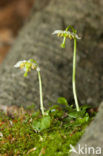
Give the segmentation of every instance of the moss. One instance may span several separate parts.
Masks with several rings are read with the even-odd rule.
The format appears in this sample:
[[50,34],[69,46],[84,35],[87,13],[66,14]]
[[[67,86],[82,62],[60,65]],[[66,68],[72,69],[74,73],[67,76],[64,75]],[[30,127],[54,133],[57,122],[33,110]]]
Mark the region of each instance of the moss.
[[7,154],[9,156],[18,156],[16,155],[23,156],[44,156],[42,155],[49,156],[68,156],[70,147],[70,144],[75,145],[81,137],[83,135],[85,128],[88,124],[90,122],[90,118],[87,119],[89,120],[85,120],[86,116],[81,117],[79,118],[75,118],[75,114],[72,118],[69,115],[68,111],[65,111],[58,107],[55,107],[55,111],[53,113],[54,108],[48,111],[51,119],[51,122],[50,127],[44,128],[46,129],[39,131],[41,132],[36,132],[34,128],[33,127],[33,122],[42,119],[40,113],[32,114],[27,114],[23,117],[20,116],[18,117],[15,116],[13,119],[9,117],[2,113],[0,113],[0,131],[3,135],[3,138],[1,135],[0,142],[0,154],[3,155]]

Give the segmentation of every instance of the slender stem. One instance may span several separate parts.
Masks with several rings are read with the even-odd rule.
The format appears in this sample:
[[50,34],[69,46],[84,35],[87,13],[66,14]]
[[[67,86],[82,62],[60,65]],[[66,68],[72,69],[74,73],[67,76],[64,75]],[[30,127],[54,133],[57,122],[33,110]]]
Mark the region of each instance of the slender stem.
[[44,116],[44,112],[43,101],[42,88],[42,84],[40,71],[38,71],[39,86],[40,96],[40,108],[43,116]]
[[75,80],[76,74],[76,39],[74,39],[74,49],[73,62],[73,73],[72,78],[73,92],[74,98],[77,111],[81,111],[80,110],[77,97],[76,90],[76,84]]

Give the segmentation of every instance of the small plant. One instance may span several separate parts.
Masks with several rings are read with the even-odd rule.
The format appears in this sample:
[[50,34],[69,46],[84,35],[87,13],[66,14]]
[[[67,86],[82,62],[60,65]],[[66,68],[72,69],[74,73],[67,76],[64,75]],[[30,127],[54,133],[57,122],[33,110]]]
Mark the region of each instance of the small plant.
[[27,77],[29,71],[30,72],[32,70],[36,70],[38,74],[39,84],[40,98],[40,107],[43,117],[45,113],[44,112],[43,100],[42,89],[42,82],[41,78],[40,69],[36,61],[32,59],[28,60],[25,60],[17,62],[14,67],[17,68],[18,68],[22,69],[25,73],[24,72],[24,77]]
[[[75,79],[76,75],[76,49],[77,39],[81,39],[80,38],[77,34],[77,32],[72,26],[68,26],[65,31],[59,30],[54,31],[53,34],[54,36],[55,34],[59,37],[63,37],[63,41],[61,45],[62,48],[65,48],[66,39],[69,38],[69,39],[73,39],[74,41],[74,48],[73,63],[73,70],[72,79],[73,93],[76,107],[77,111],[81,111],[80,110],[77,97],[76,88],[76,81],[75,83],[76,79],[75,81],[76,77]],[[73,32],[68,31],[71,27],[72,31]]]

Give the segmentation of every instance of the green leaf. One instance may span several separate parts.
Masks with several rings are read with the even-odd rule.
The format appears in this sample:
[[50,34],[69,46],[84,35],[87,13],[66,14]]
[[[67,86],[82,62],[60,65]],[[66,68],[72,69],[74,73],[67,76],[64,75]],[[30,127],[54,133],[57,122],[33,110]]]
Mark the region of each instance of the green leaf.
[[80,107],[82,108],[80,109],[85,110],[91,108],[91,106],[89,105],[84,105]]
[[43,130],[49,128],[51,123],[51,119],[50,116],[44,116],[41,121],[41,130]]
[[38,117],[40,114],[39,110],[38,112],[33,113],[32,115],[33,119],[34,117]]
[[51,123],[51,119],[50,116],[44,116],[44,117],[37,121],[35,119],[33,122],[32,127],[35,131],[39,132],[50,127]]
[[56,118],[61,118],[62,117],[64,113],[63,109],[59,106],[57,105],[55,105],[51,107],[48,112],[49,112],[50,116]]
[[81,115],[81,113],[76,111],[72,112],[68,114],[70,116],[68,117],[75,118],[82,116]]
[[83,118],[79,118],[77,119],[80,124],[84,124],[88,122],[89,120],[89,116],[87,112],[86,114]]
[[89,119],[89,114],[87,113],[86,112],[85,119],[87,123]]
[[36,132],[40,132],[41,128],[41,121],[35,121],[37,120],[33,121],[32,127]]
[[61,98],[58,98],[57,102],[60,104],[62,104],[66,106],[67,107],[69,107],[68,104],[67,100],[63,97],[59,97]]

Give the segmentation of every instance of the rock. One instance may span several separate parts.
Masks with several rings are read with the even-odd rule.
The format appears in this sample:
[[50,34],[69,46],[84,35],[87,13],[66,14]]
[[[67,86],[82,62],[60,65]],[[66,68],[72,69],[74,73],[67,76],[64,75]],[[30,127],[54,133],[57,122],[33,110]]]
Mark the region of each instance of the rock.
[[51,35],[54,30],[59,29],[65,29],[69,25],[73,25],[78,31],[82,38],[78,43],[77,53],[79,57],[77,67],[77,91],[80,104],[88,104],[88,98],[93,100],[89,100],[89,104],[96,106],[101,102],[102,92],[103,87],[101,79],[103,70],[102,65],[103,56],[102,45],[103,36],[102,29],[103,22],[102,17],[103,11],[102,7],[103,1],[101,0],[97,1],[91,0],[78,1],[72,0],[52,0],[48,2],[48,0],[43,0],[42,2],[37,0],[36,2],[31,16],[24,27],[20,32],[18,37],[14,44],[14,45],[3,63],[0,68],[0,105],[12,105],[23,106],[25,107],[29,105],[35,104],[36,108],[40,107],[39,106],[39,95],[37,73],[35,72],[32,73],[26,78],[23,77],[23,73],[13,67],[17,61],[32,58],[36,60],[40,65],[42,77],[43,85],[44,103],[46,108],[52,104],[56,104],[57,97],[63,96],[68,99],[69,103],[73,103],[72,84],[72,63],[73,41],[68,41],[64,50],[60,48],[61,39],[57,39],[57,37]]

